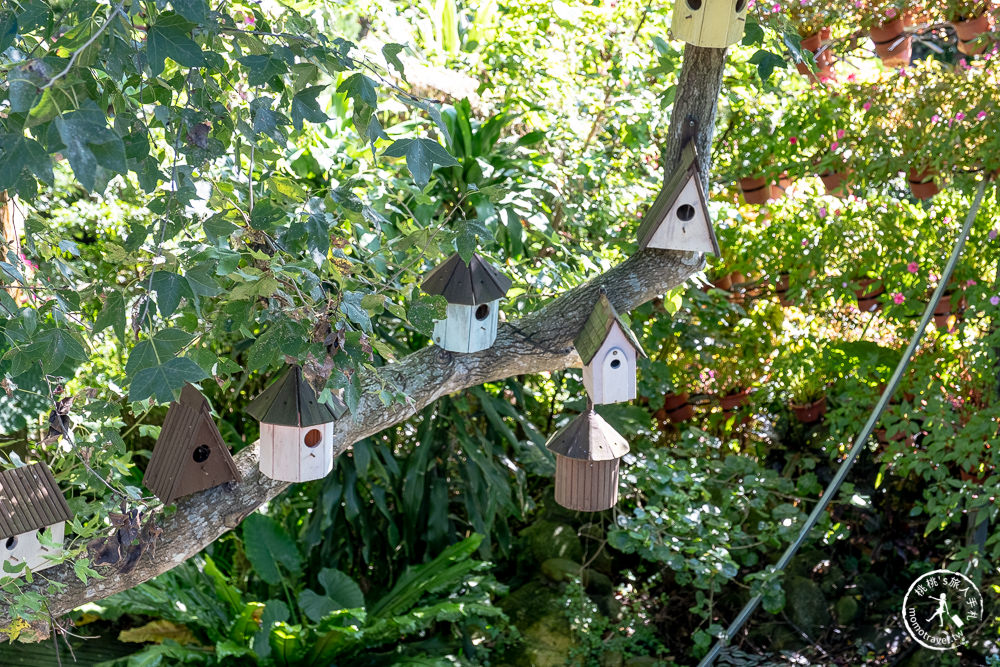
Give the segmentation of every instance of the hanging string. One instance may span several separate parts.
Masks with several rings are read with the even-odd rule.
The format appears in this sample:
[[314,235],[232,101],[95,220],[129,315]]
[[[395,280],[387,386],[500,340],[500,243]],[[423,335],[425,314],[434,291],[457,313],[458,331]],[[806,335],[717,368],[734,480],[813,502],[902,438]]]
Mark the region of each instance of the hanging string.
[[[802,546],[842,484],[867,442],[869,437],[897,388],[946,288],[963,249],[981,205],[987,181],[982,181],[939,283],[923,314],[922,318],[879,401],[872,412],[844,462],[807,519],[794,542],[788,547],[773,569],[775,574],[782,572]],[[762,593],[750,599],[722,636],[716,642],[697,667],[711,667],[724,646],[735,636],[762,602]]]

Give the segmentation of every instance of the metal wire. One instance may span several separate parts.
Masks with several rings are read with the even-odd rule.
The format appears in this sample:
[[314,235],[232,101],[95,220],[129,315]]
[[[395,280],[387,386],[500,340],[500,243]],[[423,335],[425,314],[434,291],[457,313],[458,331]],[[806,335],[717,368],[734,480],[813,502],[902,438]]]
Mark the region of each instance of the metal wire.
[[[897,366],[892,377],[845,460],[828,486],[820,500],[807,519],[795,541],[789,546],[774,567],[774,573],[782,572],[804,543],[840,487],[867,442],[869,437],[895,391],[928,325],[936,307],[945,290],[960,256],[982,202],[986,184],[985,180],[980,183],[972,205],[938,285],[903,356]],[[726,644],[735,636],[760,604],[763,595],[757,594],[747,603],[722,636],[716,642],[697,667],[710,667]]]

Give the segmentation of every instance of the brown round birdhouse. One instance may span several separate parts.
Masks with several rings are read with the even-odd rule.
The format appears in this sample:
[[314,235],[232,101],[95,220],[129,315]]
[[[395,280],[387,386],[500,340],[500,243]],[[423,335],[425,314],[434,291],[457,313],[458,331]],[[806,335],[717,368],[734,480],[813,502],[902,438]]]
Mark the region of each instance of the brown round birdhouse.
[[618,500],[619,461],[629,450],[628,442],[589,406],[588,410],[580,415],[552,437],[546,445],[556,456],[555,501],[570,510],[593,512],[607,510],[614,506]]

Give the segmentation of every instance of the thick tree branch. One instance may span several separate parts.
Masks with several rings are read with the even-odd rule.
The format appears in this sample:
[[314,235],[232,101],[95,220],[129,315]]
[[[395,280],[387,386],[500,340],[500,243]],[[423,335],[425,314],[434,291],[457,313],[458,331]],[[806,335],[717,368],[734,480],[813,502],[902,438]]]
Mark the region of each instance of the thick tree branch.
[[[591,309],[601,286],[619,311],[629,311],[680,284],[704,265],[700,254],[647,249],[585,284],[570,291],[518,321],[500,326],[495,346],[475,354],[454,354],[432,346],[411,354],[400,361],[380,369],[380,373],[392,379],[412,399],[412,403],[385,408],[378,398],[379,379],[369,375],[362,377],[363,396],[355,416],[339,421],[335,432],[336,452],[341,453],[354,443],[401,422],[443,396],[486,382],[517,375],[556,371],[580,364],[578,355],[572,348],[572,340]],[[257,444],[240,451],[235,457],[243,482],[207,490],[178,501],[177,511],[163,521],[162,534],[154,551],[145,555],[132,572],[124,576],[110,571],[105,579],[84,584],[76,577],[71,562],[45,571],[46,578],[66,584],[65,591],[47,600],[51,616],[59,616],[87,602],[96,601],[140,584],[171,569],[199,552],[289,485],[260,475]],[[706,174],[716,104],[724,61],[724,51],[687,47],[664,162],[669,169],[677,163],[688,126],[694,128]],[[28,587],[44,594],[45,580]],[[0,628],[11,619],[2,618]]]

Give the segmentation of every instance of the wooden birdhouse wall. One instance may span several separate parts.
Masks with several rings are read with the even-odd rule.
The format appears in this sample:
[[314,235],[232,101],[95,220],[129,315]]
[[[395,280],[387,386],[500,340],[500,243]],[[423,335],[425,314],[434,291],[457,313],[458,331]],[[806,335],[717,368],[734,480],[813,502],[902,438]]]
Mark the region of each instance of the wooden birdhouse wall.
[[699,191],[696,175],[692,173],[674,203],[666,214],[664,221],[659,225],[648,242],[648,247],[700,252],[714,252],[714,243],[709,232],[711,222],[705,218],[704,209]]
[[[0,541],[0,557],[6,562],[16,565],[26,562],[29,569],[35,572],[52,566],[52,562],[44,557],[57,555],[61,552],[61,548],[48,548],[41,543],[38,530],[34,530]],[[65,522],[59,522],[43,529],[48,535],[49,539],[58,544],[62,544],[65,530]]]
[[268,477],[279,481],[300,482],[321,479],[331,472],[334,461],[333,421],[304,427],[282,426],[265,423],[260,424],[260,471]]
[[228,449],[222,450],[215,441],[216,435],[214,424],[202,421],[187,449],[183,474],[176,482],[175,491],[176,497],[181,497],[228,482],[238,481],[238,476],[234,475],[227,460],[231,460]]
[[672,18],[671,33],[674,38],[700,47],[723,48],[741,40],[744,32],[748,0],[676,0]]
[[556,454],[555,501],[567,509],[590,512],[607,510],[614,506],[618,500],[619,459],[596,461],[571,458]]
[[491,347],[496,339],[499,313],[499,300],[476,305],[448,304],[446,319],[436,321],[433,336],[434,342],[441,347],[452,352],[467,353],[480,351]]
[[617,322],[611,328],[604,342],[589,364],[585,365],[583,371],[583,381],[593,404],[607,404],[635,400],[637,392],[637,358],[635,349]]

